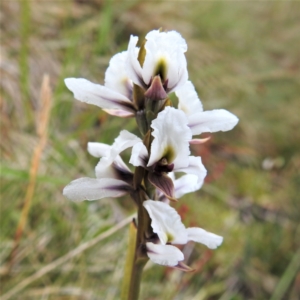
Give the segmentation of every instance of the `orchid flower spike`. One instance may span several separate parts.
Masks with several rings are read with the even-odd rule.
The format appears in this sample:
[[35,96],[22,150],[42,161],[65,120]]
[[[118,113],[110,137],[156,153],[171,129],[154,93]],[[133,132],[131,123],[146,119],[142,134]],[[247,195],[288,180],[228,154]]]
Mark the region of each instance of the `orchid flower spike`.
[[[176,210],[170,206],[169,202],[201,188],[207,173],[200,157],[191,156],[190,144],[201,144],[208,140],[203,138],[193,139],[193,136],[201,133],[231,130],[238,122],[238,118],[227,110],[221,109],[205,111],[192,83],[188,79],[187,64],[185,54],[188,45],[177,31],[164,32],[153,30],[147,34],[140,47],[137,47],[138,37],[131,35],[127,50],[113,56],[105,73],[104,85],[96,84],[82,78],[65,78],[66,85],[77,100],[98,106],[111,115],[122,117],[135,117],[141,138],[123,129],[112,145],[92,142],[88,143],[88,153],[100,159],[95,168],[96,179],[85,177],[74,180],[64,188],[63,193],[71,201],[95,200],[107,197],[120,197],[128,193],[138,208],[138,222],[134,222],[137,228],[137,236],[134,249],[135,253],[127,257],[134,257],[133,268],[142,267],[149,259],[155,263],[177,268],[185,271],[192,270],[183,263],[184,255],[175,245],[184,245],[191,241],[201,243],[213,250],[222,244],[222,237],[197,227],[186,228]],[[129,163],[133,166],[128,166],[121,157],[122,152],[132,147]],[[174,91],[178,99],[178,108],[173,107],[168,95]],[[132,275],[128,299],[132,299],[131,295],[138,279]]]
[[179,215],[174,208],[163,202],[150,200],[142,202],[151,219],[151,226],[154,232],[157,236],[157,240],[152,240],[146,243],[147,253],[148,257],[155,263],[168,266],[175,267],[184,259],[183,253],[176,247],[171,244],[185,244],[189,241],[194,241],[205,245],[211,249],[215,249],[222,244],[223,237],[217,235],[206,231],[204,229],[195,227],[190,228],[186,228],[183,224]]

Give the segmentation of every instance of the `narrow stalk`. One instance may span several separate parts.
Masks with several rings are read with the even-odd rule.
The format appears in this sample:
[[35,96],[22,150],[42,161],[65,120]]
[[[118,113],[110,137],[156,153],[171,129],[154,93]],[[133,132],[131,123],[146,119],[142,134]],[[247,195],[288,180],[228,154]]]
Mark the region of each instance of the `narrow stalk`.
[[[138,220],[136,238],[135,251],[134,258],[131,271],[131,276],[129,280],[130,282],[127,300],[138,300],[143,269],[145,265],[148,260],[148,258],[142,246],[145,244],[145,236],[148,230],[148,224],[149,224],[148,220],[149,218],[143,205],[144,198],[144,194],[140,190],[137,194],[135,199],[138,205]],[[128,280],[124,278],[124,280]]]
[[130,290],[128,296],[128,300],[138,300],[139,298],[139,294],[141,281],[143,269],[147,261],[147,259],[143,259],[135,262],[134,266],[133,266],[131,279]]
[[[19,78],[21,94],[22,94],[23,102],[25,107],[25,111],[27,119],[27,126],[32,120],[32,111],[29,87],[29,62],[30,50],[31,20],[31,5],[29,0],[22,0],[24,1],[19,1],[20,5],[20,20],[21,24],[20,29],[20,39],[19,62],[20,78]],[[22,124],[23,126],[26,124]]]
[[135,226],[134,222],[131,222],[129,229],[128,249],[126,259],[124,270],[124,275],[122,284],[121,299],[122,300],[127,300],[128,295],[129,293],[130,285],[132,270],[134,264],[135,256],[136,240],[137,234],[137,230]]

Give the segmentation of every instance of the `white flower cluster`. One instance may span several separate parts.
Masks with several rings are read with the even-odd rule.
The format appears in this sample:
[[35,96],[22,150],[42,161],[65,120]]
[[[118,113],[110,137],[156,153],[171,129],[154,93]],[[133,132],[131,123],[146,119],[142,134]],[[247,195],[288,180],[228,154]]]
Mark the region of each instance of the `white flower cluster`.
[[[131,36],[127,50],[113,56],[105,75],[105,86],[98,85],[81,78],[66,78],[65,82],[68,88],[73,92],[76,99],[99,106],[109,114],[121,117],[135,117],[143,139],[125,130],[121,131],[112,146],[101,143],[88,143],[88,150],[90,154],[101,159],[95,168],[96,178],[81,178],[73,181],[62,191],[66,197],[74,201],[95,200],[107,197],[118,197],[128,193],[139,206],[147,211],[151,226],[145,227],[140,247],[153,262],[179,268],[184,254],[172,244],[185,244],[189,241],[195,241],[214,249],[222,243],[223,238],[200,228],[185,228],[177,212],[169,204],[169,200],[174,200],[186,194],[200,189],[206,175],[206,170],[202,163],[201,158],[190,155],[190,144],[204,142],[200,139],[193,139],[193,135],[198,135],[204,132],[229,131],[238,123],[238,117],[223,109],[205,111],[192,83],[188,79],[187,65],[184,53],[188,50],[186,43],[179,33],[174,31],[164,32],[153,30],[147,34],[145,40],[140,48],[136,47],[139,37]],[[119,155],[127,148],[132,148],[129,163],[136,167],[133,173]],[[168,95],[174,91],[178,99],[178,108],[172,107]],[[174,177],[176,172],[187,173],[179,178]]]

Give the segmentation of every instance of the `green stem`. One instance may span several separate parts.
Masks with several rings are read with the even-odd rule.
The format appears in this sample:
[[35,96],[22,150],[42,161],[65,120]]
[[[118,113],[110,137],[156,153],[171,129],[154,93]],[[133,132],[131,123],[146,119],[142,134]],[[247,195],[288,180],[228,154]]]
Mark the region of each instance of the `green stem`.
[[128,249],[126,259],[124,270],[124,275],[122,284],[121,299],[122,300],[127,300],[130,288],[132,269],[134,264],[135,254],[136,241],[137,231],[134,222],[131,222],[129,229]]
[[122,300],[138,300],[143,269],[148,260],[148,257],[145,250],[146,237],[149,235],[150,219],[148,214],[146,210],[143,205],[146,195],[142,189],[138,189],[133,193],[131,195],[138,207],[137,226],[137,231],[133,223],[130,231],[129,246],[126,260],[124,277],[123,281],[122,292]]
[[148,258],[143,251],[141,247],[144,243],[145,233],[147,229],[146,226],[147,222],[146,221],[147,219],[145,215],[145,209],[142,204],[144,200],[142,194],[143,193],[138,193],[138,225],[136,239],[135,252],[135,256],[134,263],[132,267],[129,292],[128,295],[128,300],[138,300],[143,269],[145,265],[148,260]]
[[138,259],[135,263],[132,270],[131,280],[129,293],[128,296],[128,300],[138,300],[139,298],[140,287],[143,269],[147,261],[147,259]]

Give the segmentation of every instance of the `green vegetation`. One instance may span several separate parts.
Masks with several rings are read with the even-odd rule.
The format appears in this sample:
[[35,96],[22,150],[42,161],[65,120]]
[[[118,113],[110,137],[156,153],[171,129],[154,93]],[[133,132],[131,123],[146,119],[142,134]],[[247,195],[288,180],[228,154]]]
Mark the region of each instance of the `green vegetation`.
[[[64,77],[83,77],[95,82],[103,83],[104,74],[112,55],[126,49],[130,34],[142,36],[154,28],[179,31],[188,42],[187,58],[190,78],[196,86],[205,109],[226,108],[241,118],[238,126],[230,132],[213,134],[207,143],[193,148],[194,153],[201,155],[208,172],[206,183],[200,191],[182,198],[176,205],[186,226],[195,225],[224,236],[224,244],[213,252],[200,245],[188,244],[184,251],[189,258],[188,264],[197,270],[187,274],[151,264],[146,266],[141,291],[141,300],[180,299],[264,300],[299,299],[300,203],[300,100],[300,51],[300,2],[265,1],[261,2],[184,1],[180,2],[79,0],[49,1],[22,0],[1,2],[1,152],[1,292],[4,295],[27,280],[33,274],[80,245],[107,231],[134,212],[135,208],[129,199],[106,199],[94,202],[72,203],[61,195],[62,188],[73,179],[84,176],[93,177],[97,159],[89,156],[85,148],[88,141],[99,141],[111,144],[121,129],[136,130],[134,120],[109,116],[96,107],[75,101],[63,82]],[[27,284],[9,299],[20,300],[33,299],[119,299],[127,246],[129,226],[125,226],[110,236]],[[14,239],[29,182],[32,156],[40,140],[35,128],[41,123],[36,116],[41,107],[40,92],[44,72],[49,74],[53,96],[47,143],[40,160],[34,193],[25,228],[11,268],[8,273],[9,256],[14,246]]]

